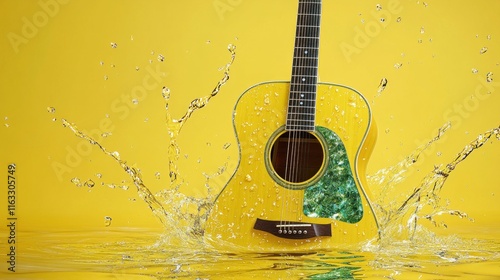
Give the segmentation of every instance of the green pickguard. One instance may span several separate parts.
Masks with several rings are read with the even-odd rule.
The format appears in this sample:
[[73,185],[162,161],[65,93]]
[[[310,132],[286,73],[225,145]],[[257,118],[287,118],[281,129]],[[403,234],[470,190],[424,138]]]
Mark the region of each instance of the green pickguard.
[[303,210],[305,215],[311,217],[316,217],[329,218],[349,223],[356,223],[360,221],[363,215],[363,209],[360,194],[355,183],[347,156],[345,148],[340,138],[333,132],[327,128],[318,126],[316,131],[321,134],[326,142],[328,153],[328,162],[324,173],[321,179],[311,186],[305,189],[304,198],[304,206]]

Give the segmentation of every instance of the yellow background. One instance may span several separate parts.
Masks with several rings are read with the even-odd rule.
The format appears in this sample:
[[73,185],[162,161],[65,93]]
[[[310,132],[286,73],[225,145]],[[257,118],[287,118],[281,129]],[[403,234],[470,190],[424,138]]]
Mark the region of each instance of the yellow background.
[[[6,179],[7,163],[16,163],[18,183],[17,204],[18,230],[103,228],[105,215],[113,218],[111,226],[161,228],[160,224],[137,193],[130,179],[113,160],[94,148],[85,151],[86,145],[60,122],[63,117],[83,130],[112,133],[101,141],[110,151],[116,150],[128,163],[141,169],[145,184],[155,193],[168,186],[168,141],[161,87],[171,88],[170,110],[174,117],[181,117],[191,100],[208,95],[223,74],[220,69],[230,60],[227,44],[237,45],[237,54],[229,82],[215,98],[187,122],[178,139],[181,150],[179,169],[184,182],[181,191],[195,195],[204,195],[205,173],[213,174],[228,161],[229,171],[209,182],[214,190],[220,190],[236,165],[238,154],[230,116],[237,98],[252,84],[272,80],[290,80],[297,1],[272,0],[138,1],[9,1],[0,2],[0,124],[0,171]],[[434,165],[450,163],[461,149],[479,134],[500,125],[500,65],[499,1],[372,1],[325,0],[323,6],[319,77],[321,81],[348,85],[363,93],[370,102],[379,131],[379,137],[368,167],[369,174],[394,165],[421,145],[434,137],[439,127],[451,120],[452,126],[443,138],[422,154],[419,162],[408,172],[409,178],[389,193],[399,202],[414,189]],[[500,220],[498,161],[500,157],[500,142],[494,139],[475,152],[452,173],[440,195],[444,204],[449,199],[449,207],[467,212],[476,222],[443,217],[449,223],[474,230],[497,224]],[[6,220],[7,183],[4,179],[0,184],[0,219]],[[83,181],[91,179],[97,184],[92,188],[75,186],[70,180],[76,177]],[[378,199],[383,185],[369,185],[374,200]],[[376,92],[382,77],[388,80],[387,88],[381,93]],[[106,187],[111,183],[130,186],[128,190]],[[485,83],[487,72],[493,72],[493,82]],[[68,168],[58,172],[53,168],[61,165]],[[142,92],[135,105],[133,94]],[[55,107],[55,113],[49,113],[46,107]],[[165,58],[162,63],[157,58],[161,53]],[[485,54],[479,52],[484,46],[488,48]],[[226,150],[221,148],[227,143],[232,145]]]

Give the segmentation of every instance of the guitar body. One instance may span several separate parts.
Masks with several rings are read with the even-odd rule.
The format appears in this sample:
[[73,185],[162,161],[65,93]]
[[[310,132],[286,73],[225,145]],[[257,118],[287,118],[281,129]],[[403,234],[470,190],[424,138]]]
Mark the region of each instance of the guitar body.
[[[239,145],[240,159],[238,167],[229,182],[218,196],[206,222],[205,239],[215,247],[248,251],[302,251],[322,249],[341,248],[378,236],[377,221],[368,199],[367,190],[363,188],[365,181],[365,168],[376,137],[375,129],[368,103],[360,93],[345,86],[321,83],[317,84],[315,127],[314,131],[306,132],[307,136],[284,141],[288,136],[285,130],[290,82],[271,82],[256,85],[245,92],[236,104],[233,116],[233,123]],[[312,163],[297,163],[305,175],[298,178],[288,176],[281,162],[283,157],[288,157],[295,142],[314,144],[307,149],[306,159],[313,159]]]

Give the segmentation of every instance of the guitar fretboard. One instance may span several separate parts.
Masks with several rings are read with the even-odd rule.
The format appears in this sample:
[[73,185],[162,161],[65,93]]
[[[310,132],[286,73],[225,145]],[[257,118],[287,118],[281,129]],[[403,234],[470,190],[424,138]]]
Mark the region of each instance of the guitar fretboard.
[[298,12],[295,42],[293,62],[292,69],[286,126],[286,130],[291,131],[313,131],[315,124],[316,94],[319,40],[321,9],[321,0],[300,0]]

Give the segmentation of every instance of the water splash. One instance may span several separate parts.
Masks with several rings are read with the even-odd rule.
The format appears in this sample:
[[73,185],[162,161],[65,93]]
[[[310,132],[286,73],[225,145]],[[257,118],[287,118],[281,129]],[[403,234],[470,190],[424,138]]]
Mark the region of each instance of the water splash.
[[493,72],[488,72],[486,75],[486,81],[488,82],[492,82],[493,80]]
[[384,91],[387,85],[388,81],[385,77],[383,78],[382,78],[380,82],[378,87],[377,92],[379,95]]
[[175,224],[168,212],[164,209],[162,204],[160,203],[146,186],[142,180],[142,176],[139,169],[132,167],[125,161],[121,159],[119,153],[116,151],[110,151],[93,138],[79,130],[75,124],[69,122],[65,119],[62,119],[63,126],[68,128],[73,131],[76,136],[86,140],[91,144],[96,146],[105,154],[109,156],[115,160],[121,167],[132,179],[134,184],[137,188],[138,194],[148,205],[154,214],[159,218],[163,225],[167,226],[168,225]]
[[[386,197],[382,195],[375,203],[375,207],[379,218],[380,228],[382,235],[381,242],[387,244],[399,239],[412,241],[417,233],[422,231],[419,221],[423,219],[431,222],[434,226],[441,227],[447,227],[446,223],[437,221],[437,217],[444,215],[450,215],[471,220],[466,213],[455,209],[448,209],[447,206],[442,204],[439,194],[449,176],[456,168],[463,161],[474,151],[480,148],[488,141],[493,138],[500,140],[500,126],[487,131],[479,135],[459,152],[455,159],[446,164],[436,165],[433,170],[426,175],[418,186],[401,202],[389,202],[385,201]],[[418,161],[421,154],[432,144],[440,139],[451,126],[449,122],[438,130],[438,134],[432,139],[425,144],[419,147],[410,155],[392,167],[380,170],[373,175],[369,177],[370,183],[382,186],[381,194],[385,194],[394,189],[406,179],[406,174],[412,165]],[[419,234],[419,239],[423,236]]]
[[[98,147],[103,153],[110,157],[129,175],[137,189],[138,194],[147,204],[153,213],[161,222],[165,228],[174,229],[169,231],[169,237],[163,241],[168,242],[175,238],[182,241],[191,242],[197,240],[203,233],[203,224],[214,199],[207,182],[205,186],[208,191],[208,196],[201,198],[195,198],[183,194],[178,190],[184,183],[179,174],[177,163],[180,157],[180,149],[177,143],[177,139],[181,129],[194,112],[206,106],[212,98],[216,96],[229,79],[229,71],[236,54],[234,45],[229,45],[228,49],[231,54],[231,60],[225,65],[223,78],[217,84],[210,95],[193,100],[188,107],[187,112],[179,119],[173,118],[169,111],[170,91],[167,87],[163,87],[162,94],[165,101],[166,121],[169,138],[169,147],[168,152],[170,185],[158,193],[154,195],[143,181],[140,169],[132,166],[122,159],[118,151],[110,151],[95,139],[85,133],[74,124],[62,118],[63,126],[70,129],[75,135]],[[222,174],[227,169],[227,164],[211,175],[204,174],[208,181],[212,178]],[[82,183],[79,178],[73,178],[71,182],[77,186],[87,185],[90,189],[89,181]],[[160,172],[155,172],[155,178],[160,179]],[[90,180],[93,188],[95,183]],[[55,110],[48,110],[52,114]],[[114,189],[115,184],[110,184]],[[185,238],[186,233],[190,238]]]

